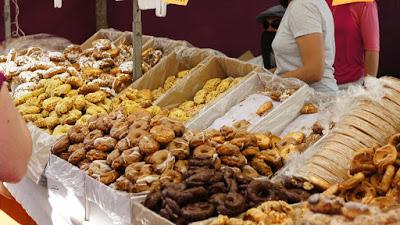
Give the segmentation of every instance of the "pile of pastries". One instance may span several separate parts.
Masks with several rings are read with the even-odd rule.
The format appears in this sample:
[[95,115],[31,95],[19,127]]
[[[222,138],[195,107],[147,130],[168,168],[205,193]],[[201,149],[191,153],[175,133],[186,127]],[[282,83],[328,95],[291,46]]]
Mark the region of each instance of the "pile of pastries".
[[355,153],[348,172],[350,176],[348,179],[327,189],[325,193],[339,195],[347,201],[361,202],[365,204],[369,204],[377,206],[383,210],[399,203],[400,199],[400,161],[398,152],[400,151],[400,133],[392,136],[387,144],[381,147],[377,146],[361,149]]
[[284,201],[268,201],[255,208],[252,208],[245,212],[244,215],[239,218],[229,217],[225,215],[219,215],[216,219],[212,221],[209,225],[257,225],[261,224],[280,225],[295,225],[295,211],[291,205]]
[[[144,203],[146,207],[156,212],[165,218],[177,224],[185,224],[210,218],[219,214],[232,217],[237,216],[244,212],[248,209],[268,201],[276,201],[281,200],[291,203],[296,203],[306,199],[310,196],[293,190],[288,190],[267,180],[255,180],[246,171],[242,171],[229,167],[224,167],[220,169],[215,168],[215,165],[203,165],[190,162],[188,172],[185,179],[180,184],[166,184],[162,185],[160,190],[155,190],[148,194]],[[256,219],[251,216],[259,216],[259,210],[265,210],[272,205],[263,204],[259,209],[255,209],[249,210],[246,214],[249,218]],[[264,216],[272,216],[272,211],[271,213]]]
[[118,190],[137,193],[159,188],[162,182],[182,182],[182,173],[185,169],[185,163],[181,161],[190,154],[188,141],[182,138],[186,128],[181,123],[162,116],[152,117],[150,113],[143,109],[138,109],[127,117],[118,111],[108,115],[94,116],[89,120],[87,125],[75,125],[63,136],[58,140],[52,148],[52,153],[85,171],[94,178],[105,184],[110,185]]
[[386,210],[382,210],[377,207],[364,204],[357,202],[345,202],[343,198],[330,195],[314,194],[308,200],[306,208],[301,210],[303,210],[301,218],[300,217],[296,224],[305,225],[323,225],[340,224],[345,225],[349,224],[356,225],[379,225],[400,224],[400,208],[394,208]]
[[187,76],[190,72],[190,70],[183,70],[179,72],[176,75],[168,76],[163,85],[163,86],[156,89],[152,90],[152,93],[154,97],[154,99],[157,99],[166,92],[173,87],[181,80]]
[[208,80],[205,84],[202,89],[197,92],[194,97],[193,100],[184,102],[177,107],[170,110],[169,117],[183,121],[187,121],[195,115],[209,103],[216,99],[219,96],[224,93],[228,90],[236,85],[240,82],[242,78],[240,77],[235,78],[231,77],[228,77],[224,79],[219,78],[215,78]]
[[380,80],[384,84],[380,91],[383,97],[378,100],[373,100],[364,98],[356,99],[352,107],[335,126],[320,146],[318,152],[309,159],[303,167],[296,172],[295,176],[305,178],[321,188],[325,189],[348,178],[348,170],[354,153],[360,149],[370,148],[376,144],[382,146],[386,144],[390,136],[400,131],[400,114],[398,113],[400,109],[400,81],[391,79],[390,82],[385,82],[385,78]]
[[91,116],[99,114],[106,114],[112,110],[112,102],[109,97],[108,93],[102,90],[96,85],[85,84],[79,77],[73,76],[69,76],[64,83],[61,79],[53,77],[49,79],[42,79],[28,93],[14,99],[14,102],[18,110],[26,121],[34,123],[38,127],[46,130],[49,134],[58,135],[64,134],[70,127],[76,123],[80,124],[84,124]]

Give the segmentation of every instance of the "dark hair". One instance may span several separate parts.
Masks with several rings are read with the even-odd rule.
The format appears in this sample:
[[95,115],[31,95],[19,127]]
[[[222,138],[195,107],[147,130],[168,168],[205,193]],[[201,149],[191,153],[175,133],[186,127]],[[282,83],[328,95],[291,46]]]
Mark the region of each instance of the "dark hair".
[[280,4],[285,8],[287,8],[289,3],[289,0],[280,0]]

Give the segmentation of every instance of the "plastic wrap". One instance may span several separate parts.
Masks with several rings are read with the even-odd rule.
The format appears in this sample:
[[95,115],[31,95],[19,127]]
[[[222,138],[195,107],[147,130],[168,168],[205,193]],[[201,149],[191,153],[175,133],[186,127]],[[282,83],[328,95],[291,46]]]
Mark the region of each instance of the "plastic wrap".
[[162,217],[161,216],[142,205],[140,202],[137,202],[133,204],[133,215],[141,215],[139,216],[134,216],[134,220],[133,224],[138,225],[173,225],[174,223]]
[[140,194],[131,194],[124,192],[118,191],[110,187],[105,185],[98,181],[87,175],[85,177],[87,200],[93,203],[99,207],[108,217],[112,219],[114,225],[127,225],[132,224],[133,218],[138,216],[138,214],[134,214],[132,210],[132,203],[137,202],[144,201],[146,195]]
[[107,39],[111,40],[112,42],[118,40],[116,39],[120,38],[123,33],[124,32],[111,28],[107,28],[109,29],[101,29],[94,34],[83,43],[81,44],[81,48],[84,50],[92,47],[92,42],[95,40],[104,38]]
[[211,56],[216,54],[216,52],[209,50],[205,50],[196,48],[178,47],[176,50],[167,56],[160,62],[155,66],[144,76],[134,82],[131,86],[132,88],[141,89],[148,89],[153,90],[163,86],[168,76],[175,76],[179,72],[185,70],[191,69],[190,73],[184,78],[179,82],[185,82],[183,81],[192,74],[204,64]]
[[54,136],[50,135],[44,131],[37,127],[30,122],[27,126],[29,131],[31,135],[33,145],[31,158],[28,165],[28,171],[27,175],[30,179],[36,183],[39,183],[41,177],[48,162],[51,148],[60,136]]
[[163,57],[164,57],[175,51],[176,48],[180,46],[190,47],[194,47],[188,42],[186,41],[167,39],[169,38],[157,37],[153,37],[148,42],[143,45],[142,49],[145,50],[150,49],[148,48],[162,49],[163,53]]
[[0,52],[1,55],[5,55],[12,49],[16,49],[18,50],[33,47],[39,47],[45,50],[54,51],[63,51],[65,47],[73,43],[68,40],[64,38],[55,36],[48,34],[40,33],[42,34],[29,35],[17,38],[13,38],[5,41],[1,43]]

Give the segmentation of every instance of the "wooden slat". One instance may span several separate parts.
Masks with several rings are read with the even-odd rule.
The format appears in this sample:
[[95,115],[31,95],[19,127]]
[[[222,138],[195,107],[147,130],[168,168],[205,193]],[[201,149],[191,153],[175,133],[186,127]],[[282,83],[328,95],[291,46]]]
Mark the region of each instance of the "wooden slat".
[[3,13],[4,18],[5,34],[5,38],[6,40],[11,38],[11,21],[10,4],[10,0],[4,0]]
[[133,3],[133,19],[132,28],[134,55],[133,61],[134,63],[134,80],[135,80],[139,79],[142,75],[142,28],[141,15],[141,11],[138,4],[138,0],[134,0]]
[[106,28],[108,28],[107,11],[107,0],[96,0],[96,29],[98,30]]

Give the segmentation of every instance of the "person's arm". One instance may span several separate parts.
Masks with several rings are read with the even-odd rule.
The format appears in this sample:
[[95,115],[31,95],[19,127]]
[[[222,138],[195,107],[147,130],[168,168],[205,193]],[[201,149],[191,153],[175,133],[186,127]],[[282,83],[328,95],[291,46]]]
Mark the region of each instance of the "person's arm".
[[303,66],[293,71],[288,72],[283,74],[282,77],[292,77],[297,78],[309,84],[317,82],[321,80],[323,75],[324,57],[324,51],[322,33],[314,33],[295,38],[300,52],[301,59],[303,63]]
[[14,183],[18,182],[22,179],[26,172],[28,163],[32,152],[32,139],[24,121],[16,109],[10,96],[6,85],[4,83],[0,91],[0,169],[0,181]]
[[354,10],[357,17],[360,28],[361,35],[363,42],[364,50],[365,48],[364,62],[365,74],[373,76],[377,76],[379,64],[379,52],[380,48],[379,25],[378,11],[376,2],[371,2],[369,3],[362,3],[355,5],[352,9]]
[[379,51],[374,51],[366,50],[365,53],[365,66],[364,64],[366,74],[372,76],[376,77],[378,72],[379,62]]

